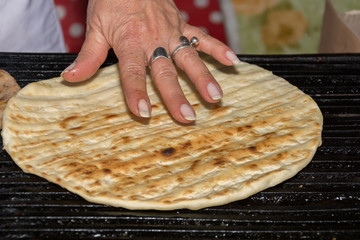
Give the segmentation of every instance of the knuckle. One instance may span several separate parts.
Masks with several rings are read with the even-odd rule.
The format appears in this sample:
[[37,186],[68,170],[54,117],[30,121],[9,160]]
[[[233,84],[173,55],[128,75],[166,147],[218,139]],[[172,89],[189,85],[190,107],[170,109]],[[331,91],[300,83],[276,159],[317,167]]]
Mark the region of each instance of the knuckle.
[[139,32],[141,32],[144,27],[144,24],[142,20],[135,16],[129,16],[128,19],[123,22],[121,26],[119,26],[120,33],[122,33],[122,35],[126,37],[127,36],[133,37],[134,36],[138,36]]
[[130,81],[139,80],[145,78],[146,71],[145,68],[137,64],[133,63],[129,63],[124,67],[121,68],[122,75],[122,79],[125,81]]
[[190,25],[186,25],[186,29],[185,29],[184,33],[190,36],[196,36],[198,37],[200,41],[202,41],[207,38],[212,38],[209,34],[202,29],[198,27]]
[[191,78],[191,81],[195,84],[198,89],[204,87],[209,83],[212,82],[216,82],[216,81],[211,74],[204,72],[205,73],[200,73],[195,76],[196,77]]
[[199,58],[199,56],[196,50],[192,49],[187,50],[183,49],[185,50],[180,50],[175,57],[175,61],[176,63],[181,69],[186,71],[187,68],[192,66],[196,65],[197,61]]
[[142,89],[136,88],[129,88],[131,89],[127,89],[126,88],[125,93],[127,97],[128,98],[132,97],[133,98],[140,98],[147,95],[146,91]]
[[209,71],[205,70],[199,74],[198,73],[198,77],[197,77],[199,82],[206,82],[210,80],[208,79],[215,81],[214,77],[213,76]]
[[196,51],[192,49],[187,49],[185,50],[184,48],[184,51],[178,53],[180,53],[179,55],[180,61],[190,62],[194,59],[198,58],[199,55],[198,55],[197,51]]
[[154,75],[156,79],[162,79],[167,80],[165,79],[170,79],[174,78],[175,75],[176,77],[176,73],[174,68],[170,66],[164,66],[158,69],[158,70],[154,72]]
[[182,100],[186,98],[185,97],[183,93],[181,92],[177,92],[179,93],[174,93],[172,96],[173,101],[175,102],[179,102],[184,101]]
[[126,71],[132,74],[143,74],[145,69],[140,65],[132,62],[127,64],[125,70],[126,68]]
[[140,36],[144,35],[144,27],[142,21],[138,19],[133,17],[130,17],[120,25],[115,25],[109,33],[107,34],[109,39],[108,40],[112,46],[119,46],[117,47],[124,46],[129,47],[139,45],[141,40]]

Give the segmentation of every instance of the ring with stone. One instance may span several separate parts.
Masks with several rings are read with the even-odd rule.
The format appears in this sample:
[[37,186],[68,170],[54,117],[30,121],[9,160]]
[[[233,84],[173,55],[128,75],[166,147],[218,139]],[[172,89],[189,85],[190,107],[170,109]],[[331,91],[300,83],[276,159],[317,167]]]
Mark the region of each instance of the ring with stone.
[[174,58],[175,54],[180,50],[187,47],[196,47],[199,43],[199,39],[196,37],[192,37],[190,41],[184,36],[180,36],[180,38],[181,44],[176,47],[172,54],[172,58]]
[[159,47],[155,49],[152,57],[151,62],[152,64],[156,59],[160,58],[164,58],[169,59],[169,57],[166,52],[166,51],[163,47]]

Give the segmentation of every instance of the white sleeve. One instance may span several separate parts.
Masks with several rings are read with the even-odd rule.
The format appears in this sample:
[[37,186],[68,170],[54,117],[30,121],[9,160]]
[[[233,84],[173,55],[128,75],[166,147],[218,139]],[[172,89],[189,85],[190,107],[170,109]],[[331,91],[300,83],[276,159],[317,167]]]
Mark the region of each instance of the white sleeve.
[[54,3],[52,0],[10,0],[0,0],[0,51],[5,52],[65,52],[65,46],[59,19],[57,15]]

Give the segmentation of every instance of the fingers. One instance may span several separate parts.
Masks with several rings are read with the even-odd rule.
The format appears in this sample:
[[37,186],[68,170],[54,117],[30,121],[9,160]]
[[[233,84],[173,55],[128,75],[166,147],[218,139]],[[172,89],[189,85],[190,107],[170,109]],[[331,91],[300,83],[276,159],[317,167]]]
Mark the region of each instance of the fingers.
[[107,56],[110,47],[105,40],[102,35],[94,31],[89,31],[85,41],[77,57],[74,62],[63,71],[61,75],[64,79],[70,82],[76,82],[85,80],[89,78],[95,74],[95,73],[105,60]]
[[185,97],[181,88],[178,82],[176,69],[171,60],[167,56],[166,52],[164,48],[158,48],[154,51],[155,55],[158,49],[162,50],[162,54],[161,57],[153,58],[151,65],[151,76],[157,87],[162,97],[162,98],[170,113],[176,120],[180,122],[187,123],[194,121],[196,117],[193,109],[190,104]]
[[151,104],[148,97],[146,89],[146,67],[145,62],[146,56],[142,49],[135,46],[129,46],[128,44],[127,48],[120,49],[120,48],[115,49],[115,52],[119,60],[118,65],[119,63],[120,76],[124,93],[126,100],[128,106],[131,112],[137,116],[146,118],[150,117],[151,113]]
[[184,31],[184,35],[190,37],[195,36],[199,39],[199,43],[196,48],[197,50],[205,53],[212,56],[213,57],[221,63],[228,66],[236,64],[240,62],[238,57],[236,55],[233,50],[223,43],[207,34],[200,29],[196,27],[188,25],[187,25]]
[[[194,48],[189,46],[190,47],[184,47],[177,51],[175,55],[173,53],[173,58],[177,66],[185,72],[194,84],[201,96],[208,102],[213,102],[211,103],[218,102],[222,97],[223,93],[219,85],[207,68],[199,56],[197,52]],[[173,52],[177,50],[178,45],[173,47],[174,51]],[[179,40],[176,41],[179,43]]]
[[[120,76],[122,80],[123,91],[130,111],[137,116],[142,117],[150,117],[151,113],[151,104],[146,91],[146,70],[147,60],[152,53],[145,52],[143,47],[139,46],[132,46],[128,43],[123,45],[113,46],[119,61]],[[172,61],[166,58],[160,58],[151,63],[151,75],[170,113],[177,121],[187,123],[195,120],[196,116],[191,104],[187,101],[178,82],[176,69]],[[98,69],[106,59],[110,46],[102,35],[94,31],[89,31],[87,37],[77,58],[62,74],[65,80],[73,82],[85,80],[91,77]],[[173,58],[175,64],[185,72],[194,84],[202,97],[209,102],[216,102],[220,100],[223,94],[221,88],[198,55],[196,50],[191,47],[186,47],[179,50]],[[217,40],[207,35],[200,30],[189,26],[187,31],[189,36],[197,36],[200,40],[197,50],[202,51],[212,56],[220,62],[226,65],[231,65],[235,63],[239,60],[229,47]],[[172,45],[167,48],[173,51],[180,43],[180,32],[178,37],[169,41]]]
[[[127,49],[120,50],[118,54],[122,54],[123,56],[127,56],[126,58],[118,56],[119,62],[120,76],[122,80],[122,85],[127,104],[131,112],[137,116],[142,117],[150,117],[151,113],[151,104],[146,91],[146,62],[145,64],[146,54],[141,49],[135,46],[131,47],[127,44]],[[161,95],[164,102],[173,118],[180,122],[187,123],[191,122],[195,120],[195,113],[190,104],[186,99],[178,82],[177,77],[177,72],[172,62],[168,57],[164,48],[162,53],[157,55],[159,56],[151,62],[151,76]]]

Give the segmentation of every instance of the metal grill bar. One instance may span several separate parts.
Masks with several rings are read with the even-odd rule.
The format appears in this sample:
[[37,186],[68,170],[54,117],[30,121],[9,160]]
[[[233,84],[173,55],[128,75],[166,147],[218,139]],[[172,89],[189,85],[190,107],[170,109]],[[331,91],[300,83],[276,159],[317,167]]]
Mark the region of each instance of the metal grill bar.
[[[90,203],[58,186],[36,176],[24,173],[18,168],[5,151],[0,151],[0,238],[61,239],[211,239],[219,238],[232,239],[360,239],[360,54],[346,54],[344,55],[248,56],[239,56],[242,60],[259,65],[286,79],[314,98],[323,112],[324,118],[323,144],[318,150],[312,162],[293,178],[279,185],[261,192],[247,199],[222,206],[193,211],[188,210],[168,211],[133,211]],[[76,56],[72,54],[22,54],[0,53],[0,68],[9,71],[23,87],[30,82],[58,76],[63,69],[73,61]],[[103,66],[117,62],[112,54]]]

